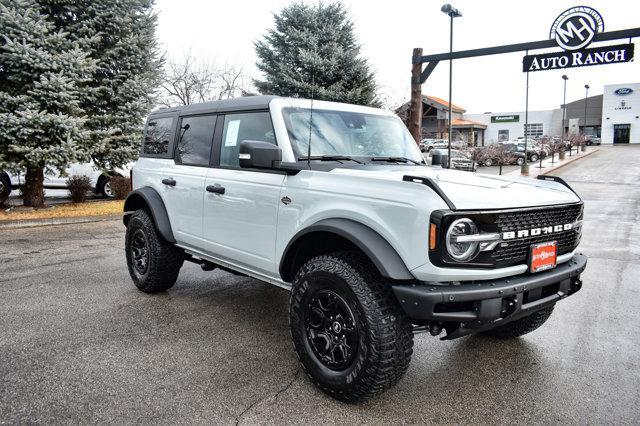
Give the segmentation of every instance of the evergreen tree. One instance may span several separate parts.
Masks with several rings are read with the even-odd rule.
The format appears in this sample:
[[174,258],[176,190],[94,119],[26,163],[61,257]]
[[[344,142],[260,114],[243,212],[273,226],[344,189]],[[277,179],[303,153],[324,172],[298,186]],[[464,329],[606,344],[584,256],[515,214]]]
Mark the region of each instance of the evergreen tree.
[[28,206],[42,206],[44,202],[43,186],[43,175],[45,168],[55,167],[62,170],[70,163],[88,154],[90,147],[84,127],[84,112],[81,105],[84,95],[83,85],[92,71],[94,63],[76,44],[71,42],[65,33],[59,31],[38,12],[38,5],[32,0],[0,0],[0,167],[15,171],[25,170],[24,204]]
[[163,63],[158,48],[155,32],[157,18],[152,9],[155,0],[38,0],[42,12],[47,15],[57,28],[66,32],[97,64],[88,83],[88,91],[81,104],[87,115],[85,127],[89,132],[92,148],[90,156],[98,166],[106,170],[126,164],[137,156],[139,150],[143,121],[155,102],[154,91],[159,86]]
[[353,24],[344,6],[340,2],[310,5],[298,2],[283,9],[279,15],[275,15],[275,28],[268,31],[263,40],[255,44],[256,52],[259,59],[257,67],[265,76],[265,81],[254,81],[260,93],[309,98],[366,105],[377,105],[374,75],[365,59],[359,57],[360,48],[355,37]]

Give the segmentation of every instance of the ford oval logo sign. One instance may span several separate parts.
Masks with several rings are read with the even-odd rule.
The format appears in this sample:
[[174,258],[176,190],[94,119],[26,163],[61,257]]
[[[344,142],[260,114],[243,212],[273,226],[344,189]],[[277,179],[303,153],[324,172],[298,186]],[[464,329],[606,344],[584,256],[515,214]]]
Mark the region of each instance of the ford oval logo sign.
[[629,88],[619,88],[614,91],[615,94],[621,96],[631,94],[633,91],[633,89]]
[[586,6],[579,6],[568,9],[557,17],[552,26],[550,32],[550,39],[555,39],[558,45],[563,49],[572,51],[582,49],[589,45],[596,34],[604,30],[604,24],[602,16],[594,9]]

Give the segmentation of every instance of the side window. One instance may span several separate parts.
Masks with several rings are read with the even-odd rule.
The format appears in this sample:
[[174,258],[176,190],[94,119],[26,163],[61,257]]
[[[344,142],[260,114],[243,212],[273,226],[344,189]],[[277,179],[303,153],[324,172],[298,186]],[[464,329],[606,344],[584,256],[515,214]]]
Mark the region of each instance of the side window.
[[176,154],[176,162],[187,165],[191,165],[204,166],[209,165],[216,118],[215,114],[206,116],[186,117],[182,118]]
[[220,155],[220,165],[224,166],[239,167],[238,150],[238,144],[245,140],[251,140],[262,141],[276,144],[275,136],[270,117],[269,112],[255,112],[251,113],[229,114],[225,115]]
[[173,118],[167,116],[166,118],[150,119],[147,124],[143,147],[143,154],[154,155],[167,155],[169,151],[169,147],[170,143],[173,138],[172,129]]

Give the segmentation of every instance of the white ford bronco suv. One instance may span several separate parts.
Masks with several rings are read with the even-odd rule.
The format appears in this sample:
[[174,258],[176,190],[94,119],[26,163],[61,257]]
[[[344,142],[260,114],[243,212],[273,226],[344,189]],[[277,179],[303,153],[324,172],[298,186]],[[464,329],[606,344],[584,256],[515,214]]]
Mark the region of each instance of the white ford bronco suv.
[[196,104],[155,111],[147,119],[140,158],[132,170],[132,192],[125,201],[126,251],[129,272],[137,288],[150,294],[172,288],[184,261],[199,263],[204,270],[218,269],[255,278],[290,290],[289,317],[293,346],[305,372],[319,389],[344,402],[358,402],[380,393],[397,383],[408,367],[412,355],[414,332],[425,331],[448,340],[478,332],[501,338],[514,338],[536,329],[550,317],[555,303],[581,289],[580,275],[588,259],[575,251],[581,236],[583,202],[562,179],[510,179],[426,166],[418,147],[399,118],[387,111],[338,103],[260,96]]

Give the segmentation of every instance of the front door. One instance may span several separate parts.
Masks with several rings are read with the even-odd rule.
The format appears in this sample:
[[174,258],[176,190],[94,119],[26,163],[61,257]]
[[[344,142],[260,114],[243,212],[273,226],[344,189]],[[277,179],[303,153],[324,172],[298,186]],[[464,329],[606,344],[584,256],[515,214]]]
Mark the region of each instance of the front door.
[[240,168],[238,158],[238,143],[244,140],[256,140],[276,143],[269,112],[248,112],[235,114],[227,114],[217,122],[224,127],[216,133],[214,165],[209,171],[205,186],[211,190],[205,192],[203,233],[208,253],[234,264],[270,275],[275,275],[275,252],[277,216],[281,190],[285,175],[264,171]]
[[630,124],[614,124],[614,137],[613,142],[614,144],[625,143],[629,143],[630,135]]
[[202,239],[203,205],[206,178],[210,164],[213,139],[216,120],[216,115],[182,116],[179,121],[178,143],[176,144],[174,164],[169,165],[163,170],[162,181],[164,189],[163,194],[168,211],[174,236],[179,243],[190,245],[199,246]]

